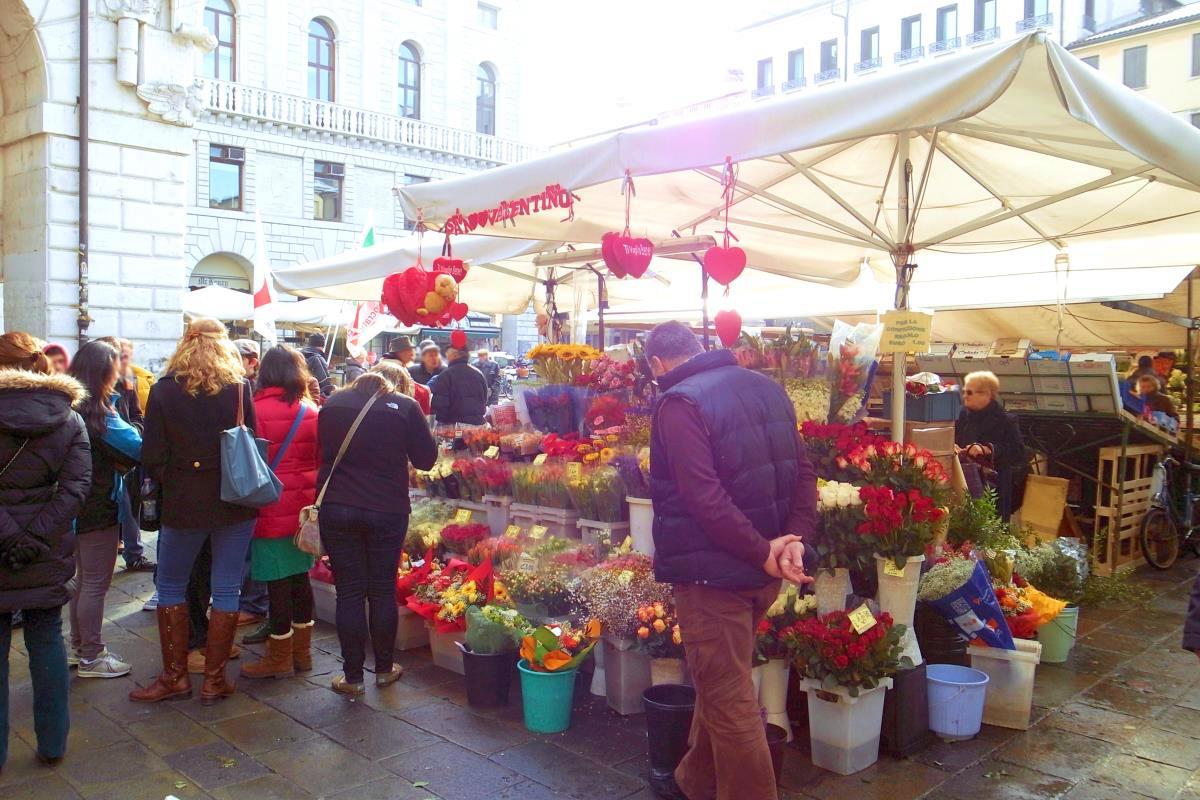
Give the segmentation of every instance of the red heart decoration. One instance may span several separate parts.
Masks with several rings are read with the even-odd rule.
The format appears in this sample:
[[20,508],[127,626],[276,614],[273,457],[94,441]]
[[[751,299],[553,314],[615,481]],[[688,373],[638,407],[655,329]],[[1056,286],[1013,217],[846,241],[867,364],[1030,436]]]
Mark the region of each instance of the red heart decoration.
[[385,278],[381,299],[387,311],[406,325],[413,325],[422,319],[416,310],[423,306],[428,284],[428,274],[421,267],[411,266],[401,272],[391,274]]
[[745,252],[739,247],[732,247],[728,248],[715,246],[706,251],[703,261],[709,276],[722,285],[727,286],[741,274],[745,268],[747,260]]
[[624,278],[627,274],[624,268],[617,259],[615,250],[617,241],[620,237],[618,233],[612,232],[603,234],[601,238],[601,252],[605,264],[612,274],[619,279]]
[[733,310],[724,310],[717,313],[714,317],[715,328],[719,339],[726,347],[732,347],[740,336],[742,325],[742,319],[739,313]]
[[443,272],[452,276],[456,281],[461,283],[465,279],[468,269],[463,260],[449,257],[439,257],[434,259],[432,267],[435,272]]
[[615,259],[623,270],[630,276],[636,279],[640,278],[644,275],[650,264],[654,253],[653,243],[649,239],[620,236],[616,239],[614,247]]
[[450,305],[448,312],[451,319],[458,321],[466,317],[469,310],[468,306],[465,304],[456,302]]
[[450,336],[450,343],[455,349],[462,350],[466,348],[467,344],[467,334],[461,329],[455,329]]

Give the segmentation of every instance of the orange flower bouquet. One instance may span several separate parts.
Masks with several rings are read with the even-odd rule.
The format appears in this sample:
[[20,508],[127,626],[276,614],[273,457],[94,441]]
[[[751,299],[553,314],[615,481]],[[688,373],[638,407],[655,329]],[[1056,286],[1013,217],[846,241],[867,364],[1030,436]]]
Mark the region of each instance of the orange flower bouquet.
[[600,621],[592,619],[580,630],[565,623],[542,626],[523,638],[520,649],[521,658],[527,662],[530,669],[536,672],[560,672],[572,670],[579,666],[599,640],[601,629]]

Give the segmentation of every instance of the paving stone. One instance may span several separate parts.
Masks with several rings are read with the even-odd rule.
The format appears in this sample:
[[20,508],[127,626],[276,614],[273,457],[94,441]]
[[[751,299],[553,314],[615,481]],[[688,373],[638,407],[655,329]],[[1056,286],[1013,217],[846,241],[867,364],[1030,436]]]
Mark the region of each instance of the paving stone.
[[376,687],[369,678],[366,685],[366,694],[357,701],[375,710],[398,716],[417,707],[440,701],[438,687],[423,687],[410,684],[407,680],[408,672],[397,684],[382,688]]
[[424,731],[409,723],[380,712],[374,712],[369,714],[355,715],[352,720],[323,729],[323,734],[358,754],[372,760],[377,760],[430,745],[440,741],[438,737]]
[[1034,704],[1045,707],[1058,707],[1099,682],[1101,678],[1097,675],[1082,674],[1051,665],[1047,665],[1038,669],[1034,687]]
[[[67,741],[67,753],[81,753],[107,747],[118,742],[128,741],[130,738],[123,729],[96,710],[87,706],[71,708],[70,719],[70,729]],[[11,727],[30,747],[36,747],[36,736],[34,730],[32,718]]]
[[1092,779],[1099,782],[1125,790],[1164,800],[1175,797],[1187,783],[1191,775],[1190,771],[1138,758],[1131,755],[1119,754],[1114,756],[1097,770]]
[[10,788],[25,783],[43,778],[48,775],[48,770],[36,761],[34,746],[28,744],[21,739],[11,735],[8,744],[8,750],[7,761],[0,772],[0,796],[6,797]]
[[[207,724],[264,710],[267,706],[241,692],[236,692],[231,696],[207,706],[201,703],[198,686],[194,691],[192,699],[176,703],[174,708],[199,723]],[[197,683],[202,680],[202,676],[193,676]]]
[[[492,800],[500,791],[523,780],[520,775],[471,751],[448,742],[444,742],[405,753],[380,762],[383,767],[412,783],[425,782],[429,790],[441,797],[456,800]],[[559,769],[572,770],[576,768],[571,762],[562,762]]]
[[234,748],[226,742],[219,741],[182,751],[166,757],[166,761],[173,768],[183,773],[207,791],[257,778],[267,774],[268,770],[249,755]]
[[[5,787],[1,795],[7,800],[80,800],[83,796],[69,783],[58,775],[42,770],[39,778],[14,783]],[[10,765],[11,763],[11,747],[10,749]],[[9,767],[6,765],[5,775]]]
[[1080,643],[1088,647],[1106,651],[1131,655],[1137,654],[1143,651],[1149,643],[1144,639],[1125,633],[1112,632],[1107,627],[1095,633],[1081,639]]
[[1182,677],[1174,676],[1166,672],[1138,669],[1127,663],[1115,671],[1109,679],[1138,690],[1174,700],[1178,700],[1186,694],[1196,681],[1198,673],[1194,664],[1191,672]]
[[1060,729],[1041,725],[1014,739],[992,755],[994,759],[1025,767],[1035,771],[1062,778],[1074,782],[1089,776],[1095,767],[1115,751],[1117,745]]
[[1044,669],[1048,668],[1063,669],[1079,674],[1094,675],[1098,676],[1105,675],[1130,660],[1131,656],[1125,653],[1113,652],[1077,643],[1068,656],[1067,660],[1059,665],[1044,664],[1038,670],[1039,679]]
[[590,712],[578,713],[573,716],[571,727],[565,732],[548,736],[547,740],[569,751],[605,764],[614,764],[647,753],[647,729],[644,715],[622,716],[604,706]]
[[214,789],[212,795],[215,800],[307,800],[315,796],[278,775],[270,774],[246,782]]
[[418,707],[397,715],[401,719],[418,727],[447,739],[456,744],[484,755],[488,755],[529,741],[532,737],[526,731],[483,718],[449,702],[438,701]]
[[1200,711],[1182,706],[1171,706],[1148,722],[1154,727],[1200,740]]
[[1146,727],[1140,731],[1130,744],[1129,752],[1144,759],[1190,770],[1200,769],[1200,740],[1151,727]]
[[1177,705],[1194,710],[1200,710],[1200,685],[1191,688],[1181,697],[1177,700]]
[[69,751],[56,771],[74,785],[85,796],[89,797],[103,788],[103,784],[131,779],[143,774],[167,770],[169,765],[138,742],[127,740],[104,748],[74,755]]
[[898,798],[919,797],[945,783],[949,776],[935,767],[914,761],[882,757],[877,763],[855,774],[844,776],[821,770],[820,776],[805,786],[789,785],[807,795],[820,800],[842,800],[853,797],[859,800],[894,800]]
[[1126,789],[1110,786],[1092,781],[1083,781],[1062,798],[1065,800],[1141,800],[1147,796],[1131,792]]
[[1149,686],[1133,686],[1122,680],[1114,678],[1108,678],[1083,693],[1080,698],[1082,702],[1137,717],[1146,718],[1155,716],[1171,704],[1172,698],[1161,695]]
[[572,754],[551,743],[540,741],[531,742],[494,754],[492,760],[568,797],[589,800],[593,798],[622,798],[645,786],[642,782],[616,771]]
[[157,755],[163,756],[175,754],[189,749],[217,742],[219,738],[207,728],[178,713],[170,713],[128,724],[126,730]]
[[1072,787],[1072,782],[1014,765],[989,759],[951,778],[939,788],[942,794],[955,800],[978,800],[983,797],[989,800],[1032,800],[1036,798],[1057,798]]
[[385,771],[361,756],[326,738],[318,738],[296,743],[267,753],[260,757],[263,763],[287,779],[318,796],[322,796],[363,784],[385,776]]
[[[571,796],[532,781],[526,780],[514,785],[508,786],[502,789],[494,796],[494,800],[562,800],[562,798]],[[651,793],[647,787],[638,792],[628,796],[623,800],[657,800],[657,796]]]
[[978,762],[1018,734],[1015,730],[988,725],[983,725],[979,735],[970,740],[960,741],[947,741],[935,738],[927,748],[913,757],[918,761],[951,773],[958,772]]
[[199,786],[177,771],[167,769],[162,771],[143,773],[123,780],[106,783],[85,793],[86,800],[130,800],[134,798],[164,798],[171,795],[181,800],[200,800],[208,797]]
[[394,776],[382,779],[326,796],[326,800],[440,800],[427,788],[417,789],[409,783]]
[[265,698],[265,703],[310,728],[318,729],[343,722],[359,714],[369,714],[373,712],[359,700],[340,695],[327,688],[321,689],[312,687],[302,688],[298,684],[292,694]]
[[210,726],[214,732],[240,750],[255,756],[301,741],[312,738],[317,733],[273,709],[266,709],[250,714],[221,721]]

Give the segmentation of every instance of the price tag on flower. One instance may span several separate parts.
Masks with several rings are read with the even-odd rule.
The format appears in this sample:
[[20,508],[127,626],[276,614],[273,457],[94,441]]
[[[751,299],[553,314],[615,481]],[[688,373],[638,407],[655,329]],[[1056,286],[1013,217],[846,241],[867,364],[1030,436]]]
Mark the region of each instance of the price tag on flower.
[[574,481],[579,481],[582,477],[582,464],[578,462],[569,462],[567,465],[567,475],[569,480]]
[[536,456],[533,460],[533,465],[538,466],[544,465],[547,459],[547,454],[541,453]]
[[521,530],[520,526],[514,525],[508,525],[505,530],[504,536],[511,539],[518,539],[521,533]]
[[889,576],[902,578],[905,577],[905,570],[896,566],[896,564],[890,558],[884,562],[884,574]]
[[537,566],[536,559],[527,553],[523,553],[519,558],[517,568],[519,572],[526,573],[531,573],[536,572]]
[[455,513],[454,520],[455,523],[461,525],[470,524],[473,512],[469,509],[460,509]]
[[537,540],[543,539],[547,535],[548,529],[546,526],[539,525],[535,525],[530,528],[530,538]]
[[867,605],[864,604],[848,614],[848,617],[851,624],[859,635],[861,635],[876,625],[877,621]]
[[499,455],[499,447],[495,446],[490,446],[485,450],[484,455],[487,458],[496,459]]

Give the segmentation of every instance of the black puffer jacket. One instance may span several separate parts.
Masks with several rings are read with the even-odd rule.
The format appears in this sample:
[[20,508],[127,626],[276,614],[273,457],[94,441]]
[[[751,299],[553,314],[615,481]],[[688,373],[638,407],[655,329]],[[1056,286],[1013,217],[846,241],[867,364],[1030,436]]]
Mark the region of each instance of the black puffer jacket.
[[[88,494],[91,474],[90,446],[84,422],[71,406],[85,394],[82,385],[63,375],[48,376],[19,370],[0,370],[0,470],[5,470],[0,477],[0,613],[23,609],[60,607],[69,601],[67,583],[75,573],[73,521]],[[15,569],[8,556],[17,550],[27,550],[32,536],[37,556]]]
[[452,362],[432,383],[432,409],[438,423],[445,424],[460,423],[470,425],[483,425],[489,396],[487,381],[481,372],[463,357]]

